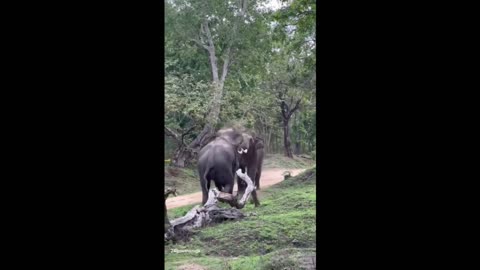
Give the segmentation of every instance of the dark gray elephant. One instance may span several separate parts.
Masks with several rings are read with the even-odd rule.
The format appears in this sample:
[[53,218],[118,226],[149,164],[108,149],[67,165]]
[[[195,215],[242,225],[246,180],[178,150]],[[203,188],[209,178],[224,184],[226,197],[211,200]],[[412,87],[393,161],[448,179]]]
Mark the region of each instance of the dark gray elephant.
[[207,202],[211,179],[213,180],[216,186],[220,191],[232,194],[233,190],[236,172],[239,167],[239,159],[238,154],[243,151],[238,148],[242,144],[244,137],[241,132],[234,129],[225,129],[218,132],[215,139],[202,148],[199,153],[198,166],[198,170],[200,178],[200,182],[203,195],[202,203],[203,205]]
[[[254,183],[256,189],[260,189],[260,180],[262,169],[264,154],[264,147],[263,140],[258,137],[252,136],[246,133],[242,133],[243,137],[243,140],[238,150],[239,166],[243,173],[247,172],[247,174]],[[242,181],[237,180],[238,190],[238,194],[241,195],[243,194],[246,188],[246,184]],[[254,190],[251,195],[256,207],[260,205],[257,195],[256,190]]]
[[257,137],[258,138],[256,138],[258,142],[256,143],[257,157],[257,170],[255,178],[255,185],[257,190],[260,190],[260,179],[262,171],[263,164],[263,160],[265,155],[265,151],[263,141],[262,139]]

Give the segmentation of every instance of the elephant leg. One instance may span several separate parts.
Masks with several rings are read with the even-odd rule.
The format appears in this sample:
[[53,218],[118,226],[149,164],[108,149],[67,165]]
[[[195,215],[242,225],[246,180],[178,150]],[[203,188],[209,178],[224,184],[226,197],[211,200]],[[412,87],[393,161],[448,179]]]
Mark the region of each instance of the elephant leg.
[[210,187],[210,180],[206,180],[201,182],[202,194],[203,195],[202,200],[202,206],[203,204],[204,206],[208,199],[208,194]]
[[215,183],[219,191],[226,193],[232,194],[234,185],[235,177],[232,173],[230,169],[231,168],[226,168],[217,171],[215,177]]
[[257,190],[260,190],[260,184],[261,170],[257,170],[257,171],[254,183],[256,187]]
[[260,205],[260,203],[257,196],[256,190],[253,190],[251,194],[252,195],[253,201],[255,205],[255,207],[261,206]]

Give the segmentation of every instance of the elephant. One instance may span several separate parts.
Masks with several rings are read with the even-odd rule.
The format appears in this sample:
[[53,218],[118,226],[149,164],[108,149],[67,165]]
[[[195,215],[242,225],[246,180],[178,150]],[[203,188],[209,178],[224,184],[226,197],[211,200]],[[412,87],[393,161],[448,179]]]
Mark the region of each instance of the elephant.
[[265,151],[263,141],[262,139],[257,137],[256,140],[258,141],[256,145],[257,155],[257,170],[255,178],[255,185],[257,190],[260,190],[260,179],[262,171],[263,164],[263,160],[265,155]]
[[[247,172],[247,174],[254,183],[256,189],[260,189],[260,180],[262,169],[264,154],[264,146],[263,141],[260,137],[252,136],[246,133],[242,133],[243,140],[238,149],[239,166],[243,173]],[[238,189],[238,194],[243,194],[246,188],[246,184],[242,181],[237,181]],[[256,207],[260,205],[257,195],[256,190],[254,190],[251,195]]]
[[239,167],[239,159],[238,155],[243,152],[243,149],[239,148],[244,139],[242,133],[233,128],[229,129],[224,129],[217,132],[216,138],[203,147],[199,152],[198,165],[198,169],[203,197],[202,202],[204,206],[208,199],[208,195],[211,180],[213,180],[216,186],[220,191],[233,194],[234,183],[236,172]]

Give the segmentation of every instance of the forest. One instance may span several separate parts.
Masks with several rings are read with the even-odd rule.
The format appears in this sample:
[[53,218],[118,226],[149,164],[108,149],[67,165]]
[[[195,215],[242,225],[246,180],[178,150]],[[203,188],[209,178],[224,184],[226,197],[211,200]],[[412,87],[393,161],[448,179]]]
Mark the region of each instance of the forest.
[[241,125],[263,139],[266,153],[277,153],[292,158],[296,155],[303,155],[315,158],[316,138],[316,3],[312,0],[201,0],[165,0],[165,127],[165,160],[180,168],[193,164],[200,149],[209,142],[217,130],[225,126]]
[[[195,270],[216,269],[316,269],[316,166],[316,2],[310,0],[165,0],[165,136],[165,170],[164,211],[165,269]],[[215,182],[215,188],[210,188],[210,181]]]

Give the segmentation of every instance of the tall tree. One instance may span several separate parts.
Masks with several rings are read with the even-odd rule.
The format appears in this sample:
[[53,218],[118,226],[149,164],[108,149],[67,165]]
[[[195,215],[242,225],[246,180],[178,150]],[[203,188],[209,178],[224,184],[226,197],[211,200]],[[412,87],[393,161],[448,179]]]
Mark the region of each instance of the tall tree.
[[181,148],[175,156],[174,165],[184,167],[188,162],[205,144],[209,142],[214,133],[218,123],[224,95],[224,86],[231,67],[240,53],[242,48],[242,36],[248,33],[249,26],[255,24],[255,15],[257,15],[254,5],[249,5],[249,1],[245,0],[230,1],[214,0],[197,1],[189,0],[171,1],[172,9],[180,16],[183,21],[175,19],[183,25],[182,33],[184,41],[193,43],[208,56],[209,68],[210,66],[212,95],[205,121],[202,129],[192,141],[185,147]]
[[300,103],[310,103],[315,86],[316,77],[315,62],[316,37],[315,28],[315,20],[316,2],[313,0],[283,0],[281,1],[288,4],[273,15],[277,23],[275,38],[280,46],[277,49],[278,54],[276,67],[275,65],[273,69],[273,77],[275,80],[271,86],[276,94],[280,108],[283,126],[285,155],[289,157],[293,157],[291,146],[290,131],[289,123],[292,116],[300,107]]
[[280,115],[283,133],[283,143],[285,156],[293,158],[293,155],[291,145],[290,129],[292,116],[299,110],[302,103],[309,93],[306,89],[309,81],[305,76],[305,66],[301,58],[298,58],[295,54],[289,53],[285,46],[285,43],[279,43],[276,49],[276,55],[271,59],[273,60],[267,68],[267,88],[273,95],[277,103],[277,110]]
[[202,1],[186,0],[167,0],[165,18],[165,77],[165,134],[170,137],[169,146],[176,149],[172,159],[176,166],[182,167],[187,165],[202,146],[209,142],[216,129],[228,123],[238,123],[255,131],[259,136],[263,137],[267,151],[284,151],[286,156],[292,156],[291,144],[300,142],[300,146],[307,144],[310,151],[314,142],[314,111],[315,101],[314,97],[315,73],[314,59],[315,47],[311,21],[311,0],[294,0],[277,12],[261,10],[260,6],[270,0],[206,0]]

